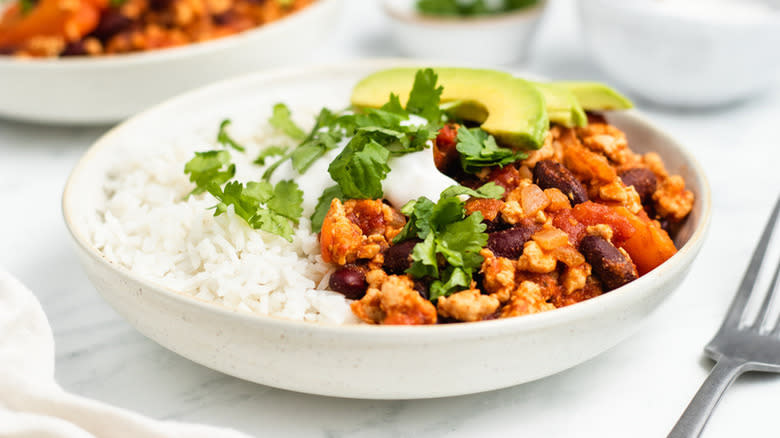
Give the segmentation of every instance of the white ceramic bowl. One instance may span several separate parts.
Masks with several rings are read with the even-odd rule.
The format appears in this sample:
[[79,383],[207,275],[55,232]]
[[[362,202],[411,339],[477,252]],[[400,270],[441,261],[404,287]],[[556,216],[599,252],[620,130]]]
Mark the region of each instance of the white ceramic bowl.
[[392,31],[398,46],[406,54],[417,58],[432,59],[451,62],[488,65],[493,64],[504,65],[521,61],[525,58],[539,22],[548,0],[540,0],[539,4],[529,8],[509,13],[491,16],[468,18],[435,17],[422,15],[415,10],[416,0],[384,0],[383,7],[390,20]]
[[254,382],[302,392],[347,397],[392,399],[449,396],[507,387],[550,375],[584,362],[615,345],[638,329],[643,321],[682,280],[701,247],[710,219],[710,191],[701,167],[679,144],[634,112],[610,114],[608,119],[624,130],[637,151],[658,150],[671,171],[681,173],[696,196],[695,208],[675,240],[682,249],[664,264],[634,282],[609,293],[575,305],[535,315],[475,323],[412,327],[359,325],[334,326],[239,313],[183,295],[106,261],[90,242],[87,221],[106,198],[102,188],[108,170],[127,148],[155,148],[205,126],[215,126],[222,117],[231,117],[236,124],[253,122],[250,115],[281,100],[294,107],[345,107],[355,83],[369,72],[398,65],[396,61],[371,61],[329,67],[261,73],[230,80],[180,96],[128,120],[98,140],[76,166],[66,186],[63,199],[64,218],[75,241],[79,259],[98,292],[139,331],[169,349],[202,365]]
[[[578,5],[585,38],[591,55],[604,70],[623,86],[654,102],[673,106],[692,107],[724,104],[756,94],[770,86],[780,72],[780,57],[776,53],[780,44],[780,12],[727,14],[722,8],[725,2],[697,1],[688,6],[685,0],[663,2],[647,0],[618,1],[610,0],[580,0]],[[696,12],[672,12],[676,7],[692,9],[698,5]],[[750,3],[733,1],[732,6],[747,8]]]
[[56,124],[99,124],[112,123],[187,90],[229,77],[300,60],[302,56],[316,48],[338,24],[342,0],[319,0],[310,6],[287,17],[245,32],[211,41],[155,51],[91,58],[23,59],[0,55],[0,117]]

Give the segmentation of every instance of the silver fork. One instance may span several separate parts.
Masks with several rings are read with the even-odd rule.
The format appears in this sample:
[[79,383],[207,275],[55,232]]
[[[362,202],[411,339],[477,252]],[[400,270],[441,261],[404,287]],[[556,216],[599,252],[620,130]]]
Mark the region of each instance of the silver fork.
[[747,326],[742,326],[741,322],[745,309],[753,290],[780,211],[780,198],[778,198],[768,222],[764,230],[724,321],[716,335],[705,348],[705,352],[717,363],[668,436],[670,438],[681,438],[698,437],[722,395],[729,386],[738,376],[747,371],[780,372],[780,317],[769,328],[764,329],[769,309],[776,293],[780,268],[780,262],[775,270],[768,290],[754,322]]

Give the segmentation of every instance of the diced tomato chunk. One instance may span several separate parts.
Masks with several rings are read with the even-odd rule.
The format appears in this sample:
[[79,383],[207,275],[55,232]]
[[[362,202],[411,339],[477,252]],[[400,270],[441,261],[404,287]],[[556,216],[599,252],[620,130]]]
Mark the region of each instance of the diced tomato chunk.
[[351,205],[351,209],[348,209],[347,217],[353,223],[359,226],[364,235],[383,234],[385,230],[385,223],[384,212],[382,208],[382,202],[373,200],[356,200],[352,201],[348,201]]
[[459,154],[456,148],[457,142],[457,137],[458,125],[454,124],[447,124],[440,129],[434,143],[433,154],[436,167],[441,171],[446,173],[456,164],[459,158]]
[[577,205],[572,209],[572,214],[577,221],[586,226],[590,226],[600,224],[605,224],[610,226],[613,232],[612,243],[619,246],[633,235],[636,230],[634,226],[623,216],[617,213],[613,207],[588,201]]
[[567,233],[569,236],[570,243],[575,246],[579,246],[579,242],[584,236],[587,228],[577,220],[572,214],[572,209],[567,209],[556,212],[553,218],[553,225],[557,228]]
[[637,230],[621,246],[631,257],[638,270],[639,275],[643,275],[656,267],[674,255],[677,250],[667,232],[660,227],[657,222],[650,220],[642,210],[638,216],[633,214],[624,207],[616,207],[615,212],[625,218]]
[[490,221],[495,220],[504,204],[501,200],[495,199],[471,198],[466,203],[465,207],[467,215],[470,215],[477,211],[481,212],[483,219]]
[[488,180],[498,185],[502,186],[505,190],[505,194],[504,196],[519,186],[522,178],[517,168],[512,165],[508,165],[502,168],[497,167],[492,170],[488,177]]

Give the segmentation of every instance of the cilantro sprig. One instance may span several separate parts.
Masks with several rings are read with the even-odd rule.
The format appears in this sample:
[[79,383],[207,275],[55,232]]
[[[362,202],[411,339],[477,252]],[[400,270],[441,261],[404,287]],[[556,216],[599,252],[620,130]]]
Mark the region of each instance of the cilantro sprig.
[[252,163],[256,164],[260,166],[265,166],[266,162],[270,157],[279,156],[283,156],[287,151],[287,147],[281,146],[271,146],[264,149],[260,152],[258,156]]
[[[347,198],[368,199],[377,199],[383,196],[382,183],[390,169],[386,162],[390,156],[398,156],[424,149],[428,141],[434,138],[442,121],[442,115],[439,104],[442,87],[436,87],[437,76],[431,68],[417,72],[406,108],[401,107],[399,96],[391,93],[388,102],[379,109],[365,109],[360,112],[339,117],[339,122],[344,128],[347,135],[353,135],[351,140],[329,166],[328,171],[332,179],[337,183],[342,195]],[[413,114],[426,118],[430,124],[422,126],[403,124]]]
[[281,131],[293,139],[301,141],[306,137],[306,133],[291,119],[291,112],[285,104],[281,103],[277,103],[273,108],[272,116],[269,119],[269,123],[275,128]]
[[[439,106],[442,87],[437,85],[437,74],[431,69],[417,71],[414,84],[405,108],[401,105],[399,96],[391,93],[387,103],[380,108],[354,108],[348,111],[334,112],[326,108],[322,109],[309,133],[304,135],[302,130],[292,121],[289,109],[283,104],[275,105],[269,123],[277,129],[300,143],[294,148],[283,152],[280,147],[264,151],[255,162],[265,166],[269,157],[280,155],[278,159],[267,167],[261,179],[268,181],[281,164],[289,160],[294,170],[301,175],[317,160],[328,152],[340,146],[343,139],[351,138],[336,158],[330,163],[328,171],[336,185],[325,190],[319,200],[312,217],[312,231],[318,232],[331,201],[335,197],[342,199],[377,199],[383,196],[382,183],[390,169],[387,163],[389,158],[419,151],[426,148],[429,141],[435,138],[445,118]],[[425,118],[428,122],[421,125],[407,123],[412,115]]]
[[[338,123],[339,115],[324,107],[315,120],[315,124],[311,130],[294,149],[288,152],[267,168],[262,177],[264,180],[268,180],[279,166],[289,159],[293,167],[299,174],[303,174],[314,162],[330,150],[336,148],[344,135],[344,131]],[[276,109],[280,104],[276,104],[274,114],[269,120],[272,125],[283,126],[287,124],[280,122],[281,116],[284,112]],[[289,118],[289,110],[286,110],[287,118]]]
[[393,241],[397,243],[411,239],[422,239],[412,250],[412,265],[406,272],[415,278],[428,278],[432,279],[429,291],[431,301],[468,287],[472,280],[474,271],[480,267],[484,258],[478,253],[487,243],[486,225],[482,223],[483,217],[479,211],[466,216],[465,201],[460,198],[461,195],[485,198],[499,198],[503,195],[504,189],[491,182],[475,190],[460,186],[453,186],[444,190],[436,204],[424,196],[409,202],[400,209],[408,218],[407,224]]
[[472,0],[468,1],[458,0],[417,0],[417,10],[426,15],[433,15],[463,17],[497,14],[509,12],[529,7],[538,3],[538,0],[506,0],[500,2],[481,0]]
[[337,157],[330,163],[328,171],[332,178],[338,185],[344,196],[353,199],[377,199],[383,197],[382,182],[390,170],[387,161],[390,155],[389,151],[376,141],[374,137],[363,132],[357,133]]
[[235,164],[231,163],[231,156],[227,149],[212,151],[196,152],[195,157],[185,164],[184,170],[196,187],[192,190],[191,195],[207,192],[219,201],[214,207],[216,216],[226,213],[231,205],[237,215],[242,218],[253,228],[273,233],[291,241],[294,231],[291,223],[297,224],[302,212],[303,193],[294,181],[281,181],[274,185],[267,181],[241,183],[231,179],[235,174]]
[[230,153],[226,150],[214,150],[205,152],[196,152],[195,157],[185,164],[184,173],[190,175],[190,181],[195,183],[196,187],[192,190],[190,194],[199,194],[207,191],[210,185],[220,186],[235,176],[235,165],[230,162],[231,158]]
[[467,128],[463,126],[458,128],[456,148],[459,153],[461,166],[465,172],[475,174],[485,167],[502,166],[527,158],[527,154],[524,152],[498,146],[494,137],[480,128]]
[[230,119],[225,119],[220,123],[217,138],[217,142],[224,147],[231,147],[241,152],[245,152],[245,148],[231,137],[227,131],[227,127],[232,123]]
[[[431,68],[417,71],[414,84],[405,108],[401,105],[399,96],[391,93],[387,103],[378,109],[363,108],[337,113],[325,108],[320,112],[311,131],[306,135],[291,119],[289,109],[283,104],[275,104],[269,123],[295,140],[300,141],[299,145],[266,169],[262,179],[268,180],[279,166],[288,159],[297,173],[302,174],[318,159],[330,150],[336,148],[343,138],[354,137],[349,143],[356,142],[352,148],[346,147],[341,154],[350,154],[362,151],[366,138],[390,151],[390,156],[398,156],[424,149],[428,141],[434,138],[443,121],[443,114],[439,107],[440,99],[443,88],[436,86],[437,76]],[[349,171],[333,178],[342,186],[343,194],[375,192],[387,173],[369,172],[365,181],[350,181]],[[409,120],[411,114],[426,118],[429,124],[421,126],[402,123]],[[347,162],[358,160],[353,157],[341,157],[340,161]],[[346,166],[341,170],[350,170],[352,166]],[[358,187],[357,191],[347,186]]]

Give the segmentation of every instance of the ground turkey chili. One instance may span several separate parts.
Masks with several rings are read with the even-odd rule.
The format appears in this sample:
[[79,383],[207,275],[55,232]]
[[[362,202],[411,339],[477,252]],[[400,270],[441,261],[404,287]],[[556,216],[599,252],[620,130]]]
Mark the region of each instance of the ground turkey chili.
[[[419,238],[397,239],[409,217],[379,199],[332,200],[320,234],[323,260],[339,266],[330,278],[330,287],[354,300],[351,305],[353,313],[369,324],[429,324],[460,321],[468,322],[525,315],[566,306],[606,293],[638,278],[673,256],[677,250],[669,235],[690,212],[695,198],[679,175],[669,175],[657,153],[640,155],[630,151],[625,134],[597,114],[589,114],[588,126],[572,128],[552,124],[542,148],[529,153],[526,158],[507,165],[485,168],[473,175],[460,170],[457,146],[459,125],[450,123],[441,128],[432,148],[437,168],[464,186],[476,189],[491,182],[505,189],[499,199],[472,197],[465,200],[465,217],[479,213],[487,239],[478,253],[482,261],[467,288],[430,299],[431,278],[409,273],[414,251],[421,247]],[[445,261],[439,256],[439,269],[444,269]]]
[[0,54],[28,57],[93,56],[145,51],[200,42],[238,33],[276,20],[310,5],[315,0],[17,0],[5,9],[0,16]]

